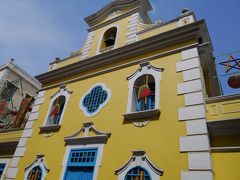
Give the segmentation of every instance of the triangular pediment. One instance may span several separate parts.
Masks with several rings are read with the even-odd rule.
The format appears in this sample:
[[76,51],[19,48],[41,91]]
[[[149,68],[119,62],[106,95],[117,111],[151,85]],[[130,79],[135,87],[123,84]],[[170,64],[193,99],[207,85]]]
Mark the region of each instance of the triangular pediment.
[[87,122],[82,124],[84,125],[75,133],[71,135],[64,138],[64,140],[66,143],[67,144],[90,144],[101,143],[105,143],[109,137],[110,137],[111,133],[99,131],[99,130],[95,128],[92,122]]
[[95,13],[85,18],[85,20],[90,27],[94,26],[117,16],[121,15],[134,9],[139,9],[139,11],[141,11],[145,13],[152,9],[151,5],[149,2],[149,0],[116,0],[108,4],[104,7]]

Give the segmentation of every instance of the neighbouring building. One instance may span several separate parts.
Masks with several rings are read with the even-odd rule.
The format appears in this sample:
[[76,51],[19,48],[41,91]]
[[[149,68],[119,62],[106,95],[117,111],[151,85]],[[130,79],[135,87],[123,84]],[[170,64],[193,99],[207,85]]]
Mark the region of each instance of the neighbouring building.
[[80,50],[63,59],[57,59],[50,64],[49,71],[35,77],[42,83],[42,87],[33,106],[28,122],[14,155],[5,179],[30,180],[55,180],[59,179],[70,180],[78,179],[91,180],[181,180],[235,180],[240,179],[239,163],[240,159],[240,142],[239,137],[240,123],[240,95],[222,96],[219,81],[215,78],[208,78],[217,75],[212,53],[212,44],[205,21],[196,19],[193,12],[184,9],[180,15],[171,21],[152,23],[147,13],[152,9],[149,0],[117,0],[111,2],[95,13],[85,18],[89,27],[86,41]]
[[[13,60],[8,63],[0,66],[0,180],[4,179],[7,170],[14,155],[15,151],[20,144],[19,142],[22,136],[25,132],[23,131],[26,124],[35,98],[36,98],[38,90],[41,88],[41,84],[37,80],[15,64]],[[11,162],[14,163],[14,161]]]

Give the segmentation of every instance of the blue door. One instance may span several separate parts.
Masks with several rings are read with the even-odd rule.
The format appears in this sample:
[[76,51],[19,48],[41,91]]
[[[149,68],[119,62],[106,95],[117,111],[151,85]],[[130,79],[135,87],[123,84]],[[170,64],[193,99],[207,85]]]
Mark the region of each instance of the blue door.
[[71,150],[69,157],[64,180],[92,180],[93,178],[94,169],[97,155],[97,149],[73,149],[75,150]]
[[66,178],[64,179],[69,180],[92,180],[93,178],[93,169],[95,168],[91,167],[68,167],[68,168],[66,176]]

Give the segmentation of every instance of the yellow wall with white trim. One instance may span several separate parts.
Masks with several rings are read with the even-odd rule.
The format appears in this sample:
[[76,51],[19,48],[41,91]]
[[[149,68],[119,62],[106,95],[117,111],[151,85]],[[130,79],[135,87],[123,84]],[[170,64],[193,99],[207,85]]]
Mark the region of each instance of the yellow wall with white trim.
[[[179,152],[179,136],[183,136],[186,134],[185,129],[185,123],[178,123],[178,107],[184,106],[184,100],[182,96],[177,96],[177,84],[182,82],[182,74],[175,71],[176,63],[181,57],[179,53],[154,60],[150,62],[154,66],[166,69],[162,74],[162,79],[160,83],[160,106],[161,114],[159,120],[151,121],[146,127],[138,128],[131,123],[124,123],[123,114],[126,113],[128,94],[128,82],[126,78],[138,69],[140,65],[135,65],[80,81],[69,84],[67,84],[67,88],[73,91],[67,106],[59,132],[53,133],[52,137],[46,138],[43,134],[39,134],[39,127],[43,125],[50,101],[50,98],[59,88],[47,90],[44,103],[40,108],[38,120],[33,125],[34,130],[31,139],[27,142],[25,155],[19,162],[19,169],[17,179],[23,179],[24,175],[24,169],[35,160],[36,154],[41,153],[45,155],[47,165],[51,170],[45,179],[59,179],[62,169],[61,165],[63,161],[63,157],[66,149],[63,138],[74,133],[82,127],[82,123],[88,121],[92,121],[97,129],[107,132],[112,134],[104,148],[101,167],[99,168],[98,179],[118,179],[114,171],[124,165],[131,156],[132,150],[142,149],[146,151],[149,158],[158,167],[164,170],[164,176],[161,177],[161,180],[175,179],[180,179],[180,171],[188,168],[187,163],[187,154]],[[103,83],[111,90],[112,96],[108,103],[96,116],[89,118],[85,117],[79,106],[80,98],[95,84],[101,82]]]
[[226,100],[214,103],[208,103],[207,106],[207,119],[208,121],[221,120],[230,119],[239,118],[240,116],[240,99],[236,99],[232,100]]

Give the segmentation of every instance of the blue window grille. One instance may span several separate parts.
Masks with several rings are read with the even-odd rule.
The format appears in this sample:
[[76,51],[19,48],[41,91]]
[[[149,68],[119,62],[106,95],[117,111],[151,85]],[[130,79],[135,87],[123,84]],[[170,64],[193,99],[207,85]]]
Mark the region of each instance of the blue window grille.
[[128,172],[125,177],[125,180],[151,180],[151,178],[148,172],[144,169],[140,167],[136,167],[132,169],[128,171]]
[[1,163],[0,164],[0,180],[3,174],[4,170],[4,169],[6,165],[7,164]]
[[97,156],[97,149],[78,149],[74,150],[71,150],[69,157],[66,171],[65,175],[64,180],[79,180],[77,179],[92,180],[93,178],[93,176],[94,168]]
[[33,168],[29,173],[27,177],[27,180],[41,180],[42,178],[42,169],[38,166],[37,166]]
[[88,113],[93,113],[97,111],[101,104],[102,104],[107,100],[108,94],[106,90],[105,91],[101,85],[98,85],[93,88],[92,89],[89,94],[88,94],[84,97],[82,105],[86,108]]

